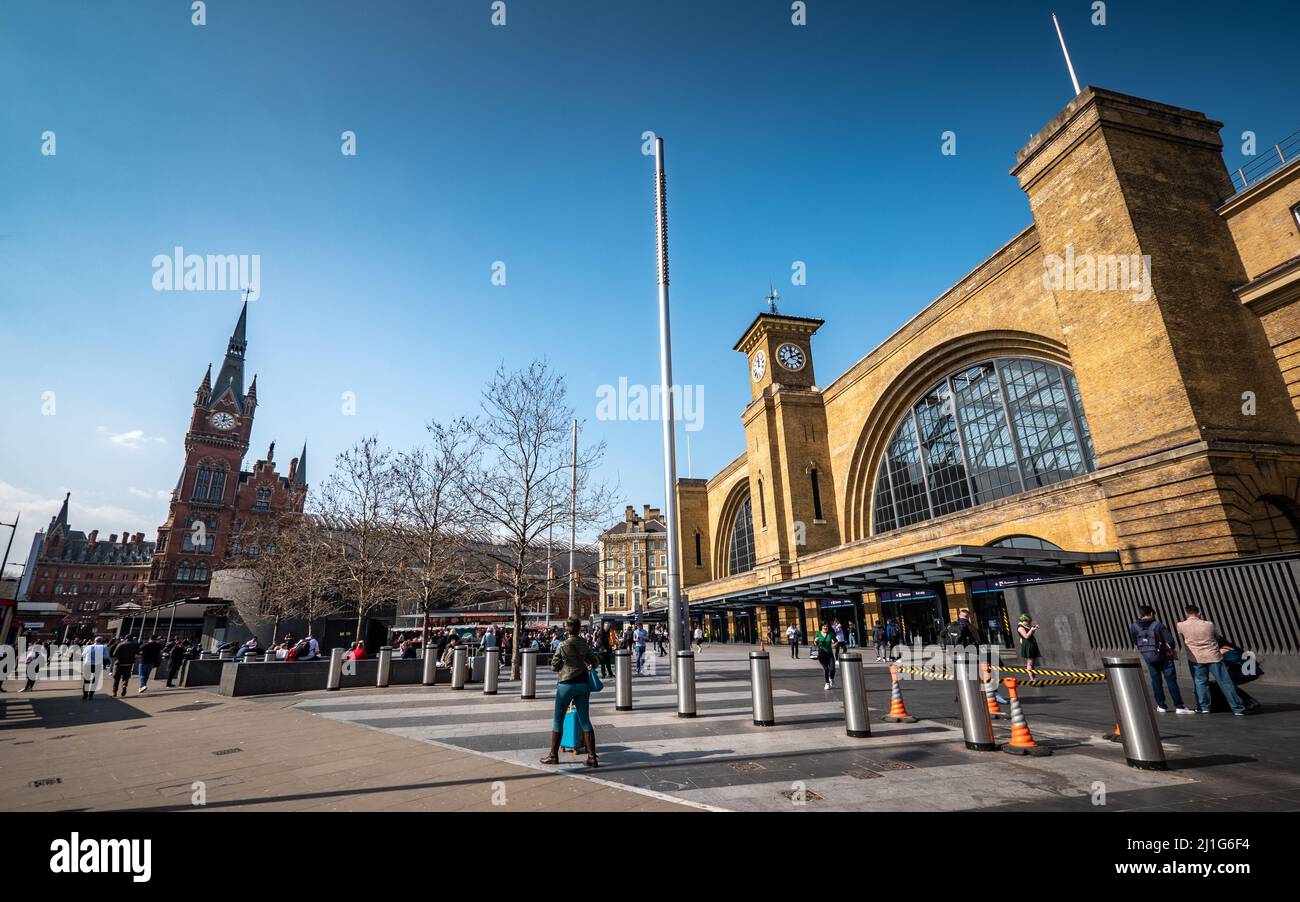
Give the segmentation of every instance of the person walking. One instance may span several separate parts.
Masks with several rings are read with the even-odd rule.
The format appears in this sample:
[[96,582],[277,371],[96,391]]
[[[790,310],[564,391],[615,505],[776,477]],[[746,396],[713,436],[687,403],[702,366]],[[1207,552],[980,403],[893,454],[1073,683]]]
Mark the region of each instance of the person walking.
[[855,624],[850,623],[848,627],[848,648],[855,648],[858,646],[856,630]]
[[1036,624],[1031,624],[1031,616],[1027,613],[1021,613],[1018,618],[1017,631],[1020,637],[1019,654],[1026,662],[1026,668],[1030,683],[1037,679],[1034,671],[1035,663],[1039,661],[1041,656],[1036,638],[1036,634],[1040,627]]
[[876,662],[883,662],[888,652],[887,635],[887,628],[883,621],[878,620],[873,628],[872,635],[876,650]]
[[105,640],[103,636],[96,636],[93,644],[85,648],[82,655],[82,699],[88,701],[92,700],[95,692],[103,683],[109,657]]
[[817,659],[823,668],[825,680],[824,690],[830,690],[833,686],[835,671],[835,659],[836,641],[828,624],[823,623],[819,633],[814,637],[817,650]]
[[1176,629],[1187,648],[1198,707],[1197,713],[1211,713],[1211,696],[1208,676],[1213,675],[1235,716],[1246,715],[1246,707],[1238,695],[1222,655],[1218,628],[1211,622],[1204,619],[1198,606],[1190,604],[1184,608],[1187,619],[1177,624]]
[[1194,713],[1184,705],[1177,679],[1175,661],[1174,639],[1167,626],[1157,619],[1153,607],[1143,605],[1139,610],[1139,617],[1130,627],[1130,634],[1147,667],[1158,712],[1167,713],[1166,697],[1162,680],[1167,685],[1177,714]]
[[24,660],[26,682],[24,688],[20,692],[27,692],[32,690],[36,681],[40,676],[40,672],[47,662],[48,654],[45,644],[40,639],[33,637],[30,641]]
[[697,653],[702,651],[703,635],[704,637],[703,629],[698,623],[693,632],[692,638],[694,649]]
[[799,634],[798,627],[792,623],[786,628],[786,637],[791,649],[791,658],[798,658]]
[[147,691],[149,678],[153,671],[161,664],[163,648],[158,636],[154,635],[140,648],[138,669],[139,681],[138,695]]
[[964,608],[959,610],[957,618],[946,626],[942,635],[943,644],[957,647],[976,646],[980,645],[980,638],[970,619],[970,611]]
[[632,635],[632,639],[635,652],[635,671],[637,675],[641,675],[643,669],[648,633],[643,625],[638,624]]
[[135,637],[131,636],[124,642],[119,643],[113,654],[114,662],[112,695],[117,697],[119,684],[121,688],[121,697],[125,697],[129,682],[140,647]]
[[552,669],[558,673],[552,723],[550,753],[539,761],[543,764],[558,764],[563,722],[570,704],[574,706],[578,729],[581,733],[587,753],[586,767],[598,767],[594,730],[589,714],[589,706],[591,687],[589,671],[599,662],[590,645],[580,634],[582,622],[574,616],[567,621],[568,638],[561,642],[553,654],[551,662]]

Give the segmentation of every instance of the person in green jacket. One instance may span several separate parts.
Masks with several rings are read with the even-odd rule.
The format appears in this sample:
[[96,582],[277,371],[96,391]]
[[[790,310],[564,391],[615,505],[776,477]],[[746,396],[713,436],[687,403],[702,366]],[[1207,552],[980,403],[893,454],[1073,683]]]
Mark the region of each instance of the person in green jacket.
[[581,620],[572,616],[567,622],[568,637],[556,648],[551,661],[552,669],[559,673],[553,712],[550,754],[539,763],[556,765],[559,761],[559,744],[561,740],[564,717],[571,702],[574,706],[579,730],[582,735],[587,754],[585,764],[589,767],[598,767],[594,731],[589,715],[590,683],[588,673],[599,661],[591,646],[581,635]]
[[826,682],[824,687],[827,691],[832,688],[835,672],[835,650],[836,638],[830,631],[830,627],[824,622],[814,640],[817,648],[817,658],[823,669]]

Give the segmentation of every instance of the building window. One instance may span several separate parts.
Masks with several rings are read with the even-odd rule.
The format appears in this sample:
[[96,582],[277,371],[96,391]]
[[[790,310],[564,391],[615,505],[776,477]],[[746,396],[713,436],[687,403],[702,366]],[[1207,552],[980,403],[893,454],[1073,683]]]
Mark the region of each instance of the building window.
[[637,570],[640,566],[640,560],[639,556],[633,556],[633,568]]
[[1295,205],[1297,206],[1292,207],[1291,211],[1295,222],[1298,228],[1300,225],[1300,204]]
[[641,595],[640,591],[633,591],[633,602],[634,608],[639,608],[641,603]]
[[255,503],[255,509],[263,511],[269,511],[270,507],[271,489],[263,487],[258,489],[256,493],[257,500]]
[[198,582],[206,582],[208,578],[208,570],[206,562],[200,562],[195,568],[193,579]]
[[874,533],[880,533],[1082,475],[1095,469],[1094,451],[1074,374],[1059,365],[1031,359],[1001,358],[971,366],[946,378],[915,402],[895,429],[879,466],[872,505]]
[[817,469],[813,467],[810,472],[811,491],[814,510],[814,521],[823,521],[823,516],[820,495],[818,473]]
[[192,495],[192,500],[207,500],[211,473],[208,468],[200,467],[198,470]]
[[640,571],[635,571],[633,574],[633,586],[641,586],[641,575]]
[[177,571],[177,581],[189,581],[191,576],[191,569],[189,563],[181,563]]
[[697,530],[694,535],[695,567],[702,567],[702,546],[701,533]]
[[621,609],[626,607],[625,600],[625,592],[618,592],[618,607]]
[[763,481],[760,477],[758,481],[759,504],[761,529],[767,529],[765,505],[765,495]]
[[224,492],[224,484],[226,476],[225,471],[215,471],[211,477],[211,486],[208,495],[208,500],[221,502]]
[[730,543],[728,574],[732,575],[752,570],[754,566],[754,550],[751,500],[747,495],[739,507],[733,520]]
[[613,593],[607,593],[607,608],[612,609],[615,605],[615,597]]

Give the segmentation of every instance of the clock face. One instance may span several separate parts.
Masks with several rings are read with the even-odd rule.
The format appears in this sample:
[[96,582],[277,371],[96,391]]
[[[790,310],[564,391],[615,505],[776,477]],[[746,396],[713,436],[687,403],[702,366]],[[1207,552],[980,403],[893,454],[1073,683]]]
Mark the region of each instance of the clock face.
[[778,360],[785,369],[792,371],[799,371],[805,366],[806,358],[802,349],[793,343],[787,343],[780,346],[776,352]]
[[760,350],[755,353],[752,361],[751,372],[753,380],[757,383],[762,377],[766,368],[766,356],[764,350]]
[[211,424],[216,428],[223,431],[227,431],[236,427],[236,420],[232,415],[226,412],[218,412],[210,418]]

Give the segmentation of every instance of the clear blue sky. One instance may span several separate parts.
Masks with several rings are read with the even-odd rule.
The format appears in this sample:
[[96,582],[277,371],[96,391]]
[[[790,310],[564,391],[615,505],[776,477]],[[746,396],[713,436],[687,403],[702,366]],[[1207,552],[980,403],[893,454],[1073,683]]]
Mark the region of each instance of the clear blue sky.
[[[1245,128],[1267,145],[1300,127],[1293,73],[1300,4],[1111,1],[1105,27],[1091,26],[1088,1],[896,4],[808,0],[808,25],[792,27],[788,0],[507,0],[508,25],[492,27],[489,0],[209,0],[206,27],[192,26],[188,0],[6,0],[0,14],[0,173],[0,336],[3,340],[0,520],[24,510],[15,556],[71,490],[74,528],[155,531],[178,473],[193,392],[210,360],[218,366],[238,310],[238,292],[154,292],[151,260],[179,245],[194,253],[260,254],[262,296],[250,307],[248,369],[261,377],[252,461],[275,439],[282,466],[307,437],[316,484],[337,452],[368,432],[398,447],[420,440],[424,421],[470,411],[494,368],[545,354],[565,374],[587,438],[608,441],[607,469],[630,504],[663,501],[658,424],[595,420],[599,385],[658,381],[650,157],[641,155],[642,132],[653,129],[668,142],[676,378],[704,388],[704,428],[691,436],[694,475],[710,476],[743,447],[738,414],[748,399],[745,361],[730,349],[774,280],[789,312],[828,320],[813,349],[823,386],[1029,222],[1028,204],[1009,174],[1015,151],[1073,95],[1048,14],[1058,11],[1082,82],[1198,109],[1226,122],[1227,162],[1237,165]],[[807,262],[807,286],[789,285],[793,260]],[[957,156],[940,155],[943,131],[957,132]],[[357,156],[339,152],[343,130],[357,133]],[[340,415],[343,391],[357,393],[357,415]],[[40,154],[44,131],[56,132],[57,156]],[[507,286],[489,282],[495,260],[506,262]],[[44,392],[54,392],[56,415],[42,416]]]

